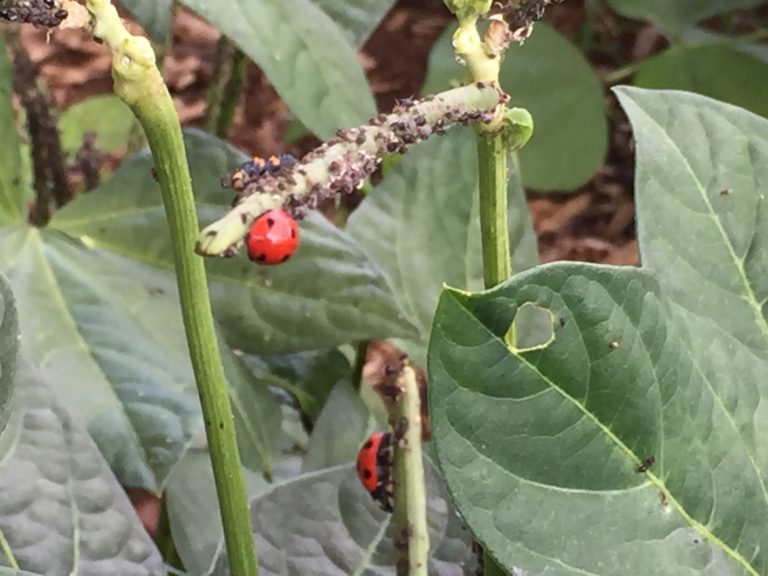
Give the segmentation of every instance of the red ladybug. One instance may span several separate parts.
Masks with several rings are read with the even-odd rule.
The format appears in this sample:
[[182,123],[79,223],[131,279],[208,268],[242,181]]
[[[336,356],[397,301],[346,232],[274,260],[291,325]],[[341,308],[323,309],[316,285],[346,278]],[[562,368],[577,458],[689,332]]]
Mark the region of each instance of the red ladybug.
[[392,482],[393,440],[392,434],[388,432],[377,432],[370,436],[358,452],[357,461],[357,473],[363,485],[382,510],[391,513],[393,509],[393,486]]
[[248,255],[251,260],[263,265],[273,265],[283,263],[293,255],[299,243],[299,231],[297,223],[289,214],[282,210],[274,209],[263,213],[255,219],[246,237]]

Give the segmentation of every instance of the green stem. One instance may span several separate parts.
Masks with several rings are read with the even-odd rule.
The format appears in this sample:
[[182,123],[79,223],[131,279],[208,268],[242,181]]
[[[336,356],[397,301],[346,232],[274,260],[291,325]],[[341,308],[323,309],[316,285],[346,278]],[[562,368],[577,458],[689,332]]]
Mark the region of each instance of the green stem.
[[507,150],[501,134],[477,134],[477,145],[479,180],[480,214],[484,278],[486,288],[490,288],[508,279],[512,274],[510,253],[507,199]]
[[[507,165],[508,153],[502,134],[486,134],[478,133],[477,141],[480,211],[481,234],[485,288],[490,288],[508,279],[512,274],[507,201]],[[490,555],[484,554],[484,576],[495,576],[504,575],[505,571],[497,565]],[[510,342],[515,342],[514,326],[510,326]]]
[[[410,576],[427,576],[429,545],[429,539],[426,510],[426,494],[422,450],[422,430],[419,387],[414,369],[406,365],[398,377],[402,396],[392,407],[390,418],[396,441],[394,453],[394,501],[395,547],[398,574],[404,573]],[[408,566],[408,571],[401,571],[400,566]]]
[[88,0],[87,5],[94,19],[94,35],[107,43],[112,54],[115,92],[130,107],[141,123],[151,150],[160,184],[173,246],[180,301],[189,350],[202,407],[231,572],[234,576],[253,576],[259,573],[253,541],[249,510],[223,367],[217,344],[204,265],[193,251],[198,230],[198,224],[189,172],[180,125],[169,93],[156,66],[151,44],[144,38],[132,36],[126,31],[114,7],[106,0]]

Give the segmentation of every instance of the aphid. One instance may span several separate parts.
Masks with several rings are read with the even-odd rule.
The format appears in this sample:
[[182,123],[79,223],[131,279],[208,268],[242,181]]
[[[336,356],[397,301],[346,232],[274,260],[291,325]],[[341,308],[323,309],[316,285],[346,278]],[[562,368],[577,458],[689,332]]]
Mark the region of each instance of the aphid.
[[268,210],[255,219],[245,239],[249,258],[253,261],[263,265],[273,265],[283,263],[291,257],[298,246],[300,237],[297,223],[288,213],[282,210]]
[[296,160],[291,154],[282,154],[278,157],[272,156],[267,160],[257,156],[244,163],[233,172],[230,178],[229,187],[235,190],[242,190],[248,183],[256,180],[265,173],[273,174],[277,172],[283,167],[288,166],[296,162]]
[[655,456],[652,455],[643,461],[638,469],[638,473],[643,473],[647,471],[654,465],[655,461]]
[[393,509],[392,466],[394,449],[392,433],[386,432],[377,432],[370,436],[358,452],[357,461],[357,473],[360,480],[366,490],[383,511],[391,513]]

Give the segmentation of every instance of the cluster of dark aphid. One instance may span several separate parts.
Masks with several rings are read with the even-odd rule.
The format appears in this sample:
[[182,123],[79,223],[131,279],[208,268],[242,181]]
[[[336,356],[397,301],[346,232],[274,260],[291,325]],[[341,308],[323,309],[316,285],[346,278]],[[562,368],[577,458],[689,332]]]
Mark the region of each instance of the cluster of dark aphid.
[[0,7],[0,18],[11,22],[26,23],[30,23],[37,27],[47,27],[52,28],[61,24],[61,22],[67,18],[68,14],[67,10],[61,8],[56,0],[27,0],[13,5]]
[[508,0],[503,2],[495,2],[491,11],[494,14],[502,14],[506,22],[511,30],[526,28],[532,25],[534,22],[542,19],[546,9],[549,5],[562,2],[564,0]]
[[[252,181],[245,184],[233,201],[233,207],[252,194],[263,193],[277,193],[286,195],[285,209],[299,219],[305,210],[316,208],[321,202],[338,194],[350,193],[361,186],[366,178],[376,170],[385,156],[403,153],[412,145],[425,140],[434,134],[443,134],[448,125],[475,122],[489,123],[494,119],[494,113],[490,111],[467,111],[459,106],[452,108],[429,96],[417,102],[411,99],[400,100],[391,113],[377,115],[365,125],[338,131],[334,137],[309,153],[299,162],[278,171],[267,173]],[[288,192],[296,183],[297,175],[309,181],[309,176],[304,167],[320,159],[327,159],[327,177],[316,183],[308,182],[308,194]],[[448,107],[440,109],[438,121],[429,122],[423,111],[424,105],[431,102]],[[487,88],[487,84],[477,83],[479,89]]]

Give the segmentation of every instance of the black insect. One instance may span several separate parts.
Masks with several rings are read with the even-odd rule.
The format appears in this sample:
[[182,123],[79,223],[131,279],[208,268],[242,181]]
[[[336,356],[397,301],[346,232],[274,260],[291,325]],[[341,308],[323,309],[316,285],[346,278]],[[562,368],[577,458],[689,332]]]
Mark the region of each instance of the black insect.
[[652,455],[644,460],[641,464],[638,469],[638,473],[643,473],[649,470],[655,463],[655,456]]

